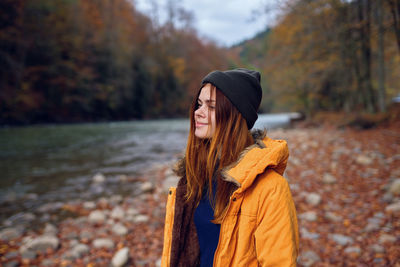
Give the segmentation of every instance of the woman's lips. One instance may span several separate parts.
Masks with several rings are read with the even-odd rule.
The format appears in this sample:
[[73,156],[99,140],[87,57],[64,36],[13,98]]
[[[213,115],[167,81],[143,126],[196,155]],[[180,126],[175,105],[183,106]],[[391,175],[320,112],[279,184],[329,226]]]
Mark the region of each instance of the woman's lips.
[[208,126],[207,125],[209,124],[205,123],[196,122],[196,127]]

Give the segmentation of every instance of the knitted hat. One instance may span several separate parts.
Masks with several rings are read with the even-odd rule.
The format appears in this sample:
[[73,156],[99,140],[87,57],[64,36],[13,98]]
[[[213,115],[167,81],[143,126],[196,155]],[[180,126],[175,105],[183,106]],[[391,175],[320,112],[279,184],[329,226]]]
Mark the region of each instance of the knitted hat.
[[202,86],[206,83],[211,83],[223,93],[238,110],[245,119],[247,123],[248,129],[251,129],[258,117],[257,113],[262,97],[262,89],[260,83],[260,74],[259,72],[241,68],[232,70],[224,71],[217,70],[210,73],[202,80]]

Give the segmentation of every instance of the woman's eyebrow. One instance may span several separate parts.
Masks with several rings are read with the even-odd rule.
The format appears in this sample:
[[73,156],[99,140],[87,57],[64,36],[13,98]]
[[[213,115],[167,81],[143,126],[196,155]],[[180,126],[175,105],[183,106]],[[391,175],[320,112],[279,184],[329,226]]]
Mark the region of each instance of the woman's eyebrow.
[[217,101],[215,100],[210,99],[205,101],[208,103],[215,103]]

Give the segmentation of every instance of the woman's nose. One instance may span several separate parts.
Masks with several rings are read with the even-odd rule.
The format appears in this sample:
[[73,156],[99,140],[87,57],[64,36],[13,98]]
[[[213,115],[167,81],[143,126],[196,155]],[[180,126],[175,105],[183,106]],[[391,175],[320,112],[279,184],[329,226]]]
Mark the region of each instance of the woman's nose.
[[206,116],[205,115],[204,106],[202,106],[198,108],[195,112],[195,116],[202,117]]

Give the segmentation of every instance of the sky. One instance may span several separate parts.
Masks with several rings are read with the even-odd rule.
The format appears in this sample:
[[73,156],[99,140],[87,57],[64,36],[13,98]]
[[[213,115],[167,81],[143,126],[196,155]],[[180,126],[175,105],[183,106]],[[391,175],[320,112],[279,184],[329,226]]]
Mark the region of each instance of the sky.
[[[251,38],[258,33],[264,30],[268,26],[272,25],[275,20],[275,15],[276,11],[272,11],[267,14],[263,11],[266,5],[273,7],[275,0],[184,0],[176,0],[176,2],[186,10],[192,12],[194,16],[194,25],[200,36],[213,40],[218,44],[222,46],[230,46],[238,43],[243,40]],[[161,21],[166,18],[166,4],[167,0],[135,0],[136,8],[142,12],[149,15],[155,12],[150,2],[155,1],[159,7],[158,15]],[[253,15],[258,12],[260,15]]]

